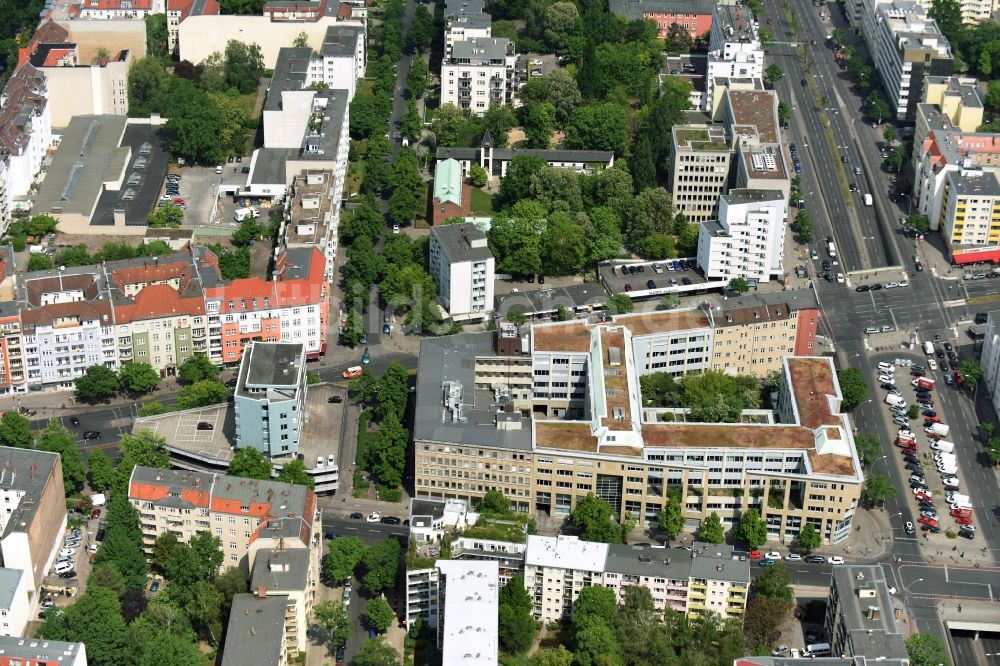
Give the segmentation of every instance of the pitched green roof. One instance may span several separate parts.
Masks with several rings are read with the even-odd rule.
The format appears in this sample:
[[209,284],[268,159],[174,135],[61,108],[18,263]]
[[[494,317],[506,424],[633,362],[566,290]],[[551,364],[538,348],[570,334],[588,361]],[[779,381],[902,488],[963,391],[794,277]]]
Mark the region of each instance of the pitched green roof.
[[463,177],[461,164],[453,158],[439,160],[436,168],[433,198],[442,202],[450,202],[460,206],[462,195],[462,183]]

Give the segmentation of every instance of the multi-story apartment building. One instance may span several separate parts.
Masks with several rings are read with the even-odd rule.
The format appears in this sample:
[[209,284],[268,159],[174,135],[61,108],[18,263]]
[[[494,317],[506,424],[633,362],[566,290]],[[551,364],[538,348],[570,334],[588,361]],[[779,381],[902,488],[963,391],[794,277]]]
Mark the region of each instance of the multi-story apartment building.
[[343,193],[343,178],[336,178],[331,171],[309,171],[295,177],[289,189],[288,205],[284,207],[285,217],[281,234],[285,248],[318,248],[325,257],[324,279],[328,282],[333,281],[338,239],[338,233]]
[[646,19],[654,21],[659,29],[659,38],[665,38],[671,26],[677,24],[687,29],[692,39],[704,37],[712,28],[713,12],[717,3],[706,0],[685,1],[671,0],[611,0],[608,7],[612,13],[621,15],[630,20]]
[[984,122],[984,97],[976,79],[956,76],[927,76],[924,81],[923,96],[917,112],[914,137],[915,145],[921,145],[934,125],[937,129],[955,129],[970,133],[975,132]]
[[482,319],[492,312],[494,300],[495,260],[487,245],[486,235],[471,223],[463,223],[432,227],[428,251],[430,273],[438,287],[439,297],[449,315],[457,320]]
[[1000,4],[995,0],[962,0],[960,4],[963,23],[969,25],[977,25],[985,21],[989,21],[1000,9]]
[[443,62],[452,56],[454,43],[473,38],[491,38],[491,18],[485,11],[485,0],[446,0],[444,14],[445,25]]
[[785,238],[786,198],[782,191],[735,189],[720,197],[718,219],[704,222],[700,226],[697,256],[698,263],[707,278],[729,280],[741,277],[751,281],[764,282],[784,277],[783,259]]
[[988,316],[980,360],[983,371],[983,384],[995,409],[1000,413],[1000,311],[991,311]]
[[728,299],[724,308],[714,311],[708,310],[713,325],[711,369],[729,373],[762,377],[782,370],[782,358],[788,356],[810,356],[816,354],[816,337],[820,312],[816,301],[810,297],[808,290],[793,293],[749,294],[733,299]]
[[54,127],[61,128],[67,127],[73,117],[79,115],[128,115],[128,93],[127,86],[128,72],[132,63],[131,53],[128,49],[117,51],[104,58],[91,62],[82,61],[77,43],[67,42],[43,42],[33,44],[29,54],[27,49],[22,49],[21,60],[26,60],[44,74],[49,83],[49,100],[51,104],[51,122]]
[[710,220],[717,216],[719,198],[727,189],[733,152],[722,127],[707,125],[674,125],[671,130],[671,188],[675,211],[684,214],[689,221],[696,224]]
[[236,418],[236,439],[238,448],[255,448],[269,458],[298,454],[306,392],[305,351],[302,344],[291,344],[251,342],[243,354],[238,375],[234,403]]
[[328,27],[318,54],[317,60],[321,63],[322,69],[321,81],[330,89],[344,89],[349,91],[349,99],[353,99],[358,81],[364,79],[366,66],[366,31],[363,25],[350,24],[344,23]]
[[129,485],[129,499],[139,512],[144,548],[149,553],[160,533],[170,532],[183,544],[199,532],[208,531],[221,539],[225,558],[221,567],[238,566],[248,572],[253,571],[256,552],[280,547],[309,549],[320,536],[320,522],[315,493],[307,487],[268,480],[259,480],[195,471],[161,469],[136,466],[131,475]]
[[[518,510],[544,511],[555,517],[567,517],[578,500],[591,492],[609,503],[620,520],[630,513],[641,526],[655,521],[669,489],[680,491],[685,518],[695,521],[717,512],[725,524],[733,524],[742,510],[760,510],[771,538],[790,542],[805,524],[812,524],[828,543],[840,542],[849,534],[863,479],[847,417],[840,412],[840,390],[830,358],[780,357],[780,389],[774,411],[754,410],[754,424],[680,423],[677,411],[645,408],[639,376],[662,369],[650,367],[647,357],[677,374],[709,364],[710,334],[670,336],[674,342],[650,352],[652,343],[690,328],[693,312],[628,315],[597,325],[578,322],[534,326],[525,337],[511,337],[511,355],[497,355],[489,335],[466,335],[422,342],[414,426],[416,495],[434,498],[456,497],[474,503],[490,489],[501,490]],[[513,396],[524,375],[535,380],[520,402]]]
[[516,105],[515,95],[517,88],[515,73],[517,57],[513,42],[505,38],[471,37],[453,44],[450,58],[442,62],[441,77],[442,86],[441,99],[442,104],[451,104],[482,116],[492,105]]
[[51,106],[48,102],[48,83],[43,73],[28,62],[18,67],[7,82],[0,96],[0,231],[6,232],[13,210],[29,208],[26,196],[40,171],[43,159],[53,142],[51,112]]
[[30,577],[28,573],[19,569],[7,568],[0,568],[0,636],[7,637],[21,637],[34,614],[28,590]]
[[694,617],[712,613],[721,617],[742,617],[745,610],[750,580],[749,562],[733,556],[733,546],[696,543],[693,550],[674,548],[638,548],[627,545],[611,545],[582,541],[574,536],[547,537],[531,535],[528,539],[525,561],[524,583],[534,602],[534,617],[543,622],[559,621],[570,616],[581,590],[592,585],[613,589],[620,604],[628,587],[641,586],[649,589],[655,608],[660,611],[669,609]]
[[176,54],[179,50],[178,34],[180,25],[183,21],[192,16],[213,15],[220,15],[220,6],[217,0],[167,0],[166,8],[168,37],[167,49],[170,54]]
[[868,662],[878,662],[896,660],[903,665],[908,664],[909,660],[904,638],[896,622],[896,611],[893,598],[889,591],[889,584],[882,566],[877,565],[851,565],[833,568],[826,608],[825,626],[829,639],[831,654],[846,657],[862,657]]
[[948,40],[941,32],[935,21],[927,16],[924,7],[912,0],[863,0],[861,30],[888,99],[897,120],[913,120],[925,77],[929,75],[944,76],[952,74],[955,65]]
[[751,12],[744,6],[736,4],[721,4],[716,6],[712,17],[703,102],[705,111],[712,111],[712,102],[715,97],[715,79],[740,79],[763,80],[764,51],[759,39],[756,22]]
[[0,553],[5,568],[22,571],[24,575],[23,583],[31,604],[37,604],[39,597],[38,593],[50,568],[55,561],[66,525],[67,518],[61,460],[58,454],[28,449],[0,447],[0,496],[5,510],[0,513]]
[[277,595],[240,593],[233,596],[226,636],[221,662],[222,666],[238,666],[251,663],[266,666],[286,666],[292,662],[298,653],[291,649],[297,642],[299,634],[305,634],[305,628],[295,625],[295,615],[286,595]]
[[164,13],[165,9],[163,0],[83,0],[77,10],[80,18],[85,19],[143,19],[150,14],[159,13]]
[[442,655],[442,664],[469,664],[473,666],[492,666],[498,663],[499,643],[498,631],[499,585],[498,566],[495,561],[439,560],[435,566],[439,573],[438,591],[440,612],[437,627],[437,643]]
[[308,624],[315,601],[316,588],[319,580],[319,548],[285,548],[284,547],[260,549],[255,555],[250,578],[250,587],[257,595],[279,596],[287,600],[286,617],[286,638],[289,657],[293,659],[307,648],[307,632]]
[[30,666],[46,664],[58,664],[62,666],[87,666],[86,648],[84,643],[74,643],[44,639],[23,639],[19,637],[0,637],[0,666]]
[[978,249],[993,253],[1000,251],[1000,184],[996,171],[961,169],[947,172],[941,197],[940,217],[936,226],[940,229],[947,247],[953,253]]

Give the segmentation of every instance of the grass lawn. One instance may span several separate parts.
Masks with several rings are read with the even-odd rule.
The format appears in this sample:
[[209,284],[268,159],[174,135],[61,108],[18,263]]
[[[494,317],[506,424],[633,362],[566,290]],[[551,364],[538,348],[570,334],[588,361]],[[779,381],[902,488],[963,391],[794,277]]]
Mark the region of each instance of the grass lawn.
[[416,212],[414,223],[415,228],[418,224],[422,223],[422,228],[426,228],[430,215],[429,209],[431,192],[429,191],[432,185],[429,181],[420,191],[417,201]]
[[350,198],[352,194],[360,191],[360,186],[363,180],[365,168],[365,160],[349,163],[348,171],[345,182],[344,194],[345,198]]
[[493,196],[489,193],[479,188],[472,188],[471,193],[471,209],[474,214],[485,215],[490,216],[494,214],[493,204]]
[[371,411],[363,411],[359,418],[359,424],[357,445],[355,461],[354,497],[367,498],[369,486],[369,482],[362,480],[361,474],[365,467],[366,453],[369,445],[374,441],[375,433],[368,432],[368,425],[371,419],[372,415]]

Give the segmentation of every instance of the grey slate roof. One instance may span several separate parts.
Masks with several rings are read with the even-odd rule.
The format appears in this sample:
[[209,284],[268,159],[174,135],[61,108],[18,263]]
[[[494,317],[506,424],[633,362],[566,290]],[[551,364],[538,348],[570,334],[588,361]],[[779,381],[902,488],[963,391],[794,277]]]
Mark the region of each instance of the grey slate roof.
[[358,34],[364,32],[364,27],[353,25],[335,25],[328,27],[320,50],[321,55],[331,57],[350,57],[354,55],[357,43]]
[[266,596],[262,598],[249,594],[238,594],[233,597],[222,661],[222,666],[245,666],[250,663],[256,666],[278,666],[284,635],[284,618],[288,597],[283,595]]
[[27,639],[19,637],[0,636],[0,655],[13,660],[20,659],[27,661],[36,660],[40,662],[46,661],[54,664],[63,663],[74,663],[78,656],[84,649],[84,644],[69,642],[40,639]]
[[258,387],[296,386],[301,362],[303,358],[303,345],[288,343],[257,343],[252,344],[245,381],[239,388],[244,390],[247,384]]
[[1,537],[5,537],[13,533],[27,531],[33,523],[45,485],[48,481],[58,460],[58,454],[35,450],[6,447],[0,447],[0,491],[17,490],[24,493],[17,507],[7,517],[6,527]]
[[463,262],[478,261],[485,261],[493,256],[488,247],[471,247],[469,242],[486,241],[486,235],[473,223],[461,223],[436,226],[431,228],[431,235],[435,237],[440,244],[444,253],[452,264]]
[[18,585],[24,574],[21,569],[0,568],[0,609],[10,609],[14,603]]
[[256,591],[262,588],[267,592],[296,591],[303,591],[307,588],[310,558],[310,548],[285,548],[283,549],[263,549],[257,552],[251,574],[251,581],[250,590]]

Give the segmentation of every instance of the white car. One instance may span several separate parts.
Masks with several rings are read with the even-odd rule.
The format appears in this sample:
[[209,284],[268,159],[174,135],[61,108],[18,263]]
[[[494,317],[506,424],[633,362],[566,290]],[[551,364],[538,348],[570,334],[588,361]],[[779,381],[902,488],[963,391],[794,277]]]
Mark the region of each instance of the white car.
[[788,553],[784,558],[785,561],[801,561],[802,559],[801,555],[794,553]]
[[937,361],[934,359],[928,359],[927,362],[929,369],[933,370],[937,370],[938,368]]
[[902,282],[901,280],[898,284],[899,287],[908,287],[909,285],[908,281],[904,280]]
[[392,233],[396,234],[400,233],[400,228],[398,224],[394,224],[393,226]]
[[900,286],[900,283],[896,282],[889,282],[884,285],[884,289],[889,289],[896,288]]
[[374,511],[367,517],[366,521],[369,523],[378,523],[381,519],[381,512]]
[[837,283],[841,284],[845,283],[845,277],[843,273],[838,272],[836,276],[836,279]]
[[69,558],[73,557],[76,553],[76,548],[64,548],[59,551],[59,557]]
[[914,436],[913,432],[905,428],[900,428],[897,433],[899,437],[908,437],[912,438]]
[[782,558],[781,557],[780,553],[776,552],[769,552],[765,554],[764,558],[768,560],[779,560]]
[[957,488],[960,486],[958,477],[953,476],[943,477],[942,481],[945,487]]
[[846,563],[842,556],[831,556],[827,560],[828,564],[838,565]]

